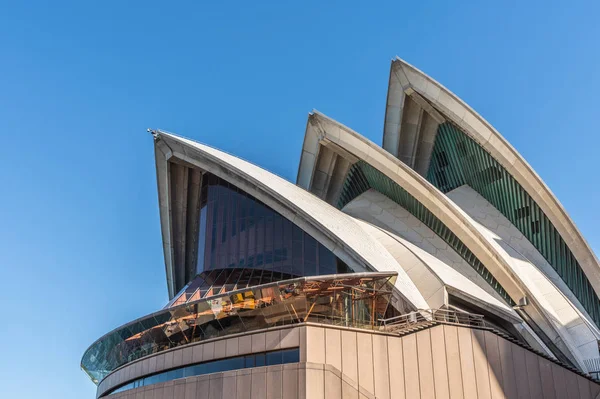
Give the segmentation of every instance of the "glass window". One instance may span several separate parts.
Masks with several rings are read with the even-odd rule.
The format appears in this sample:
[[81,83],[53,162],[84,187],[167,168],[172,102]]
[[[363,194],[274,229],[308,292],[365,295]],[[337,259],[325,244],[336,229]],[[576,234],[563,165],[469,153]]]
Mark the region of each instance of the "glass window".
[[312,237],[290,221],[258,200],[216,176],[208,174],[203,179],[201,198],[206,199],[201,201],[197,273],[207,270],[242,266],[291,273],[298,276],[335,273],[336,257]]
[[295,349],[291,349],[283,350],[281,351],[282,355],[282,362],[283,364],[290,363],[296,363],[300,361],[299,358],[299,349],[297,348],[293,348]]
[[294,363],[299,361],[299,348],[289,349],[228,358],[216,360],[179,368],[156,374],[135,380],[119,387],[109,392],[108,395],[136,388],[165,382],[184,377],[188,377],[206,374],[246,368],[258,367],[266,365],[275,365],[285,363]]
[[274,352],[270,352],[266,353],[266,364],[267,366],[281,364],[282,355],[280,351],[276,351]]

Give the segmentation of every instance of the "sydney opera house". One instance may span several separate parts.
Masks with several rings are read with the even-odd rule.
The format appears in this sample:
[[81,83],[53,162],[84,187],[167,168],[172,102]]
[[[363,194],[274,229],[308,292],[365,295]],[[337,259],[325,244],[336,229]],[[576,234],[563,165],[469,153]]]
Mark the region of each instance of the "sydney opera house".
[[112,330],[91,345],[82,358],[81,367],[97,386],[97,397],[114,399],[341,398],[600,398],[600,300],[600,262],[556,197],[517,151],[481,116],[438,82],[400,59],[391,61],[382,146],[317,111],[309,114],[295,184],[226,152],[162,131],[152,131],[155,151],[159,207],[169,303],[164,308]]

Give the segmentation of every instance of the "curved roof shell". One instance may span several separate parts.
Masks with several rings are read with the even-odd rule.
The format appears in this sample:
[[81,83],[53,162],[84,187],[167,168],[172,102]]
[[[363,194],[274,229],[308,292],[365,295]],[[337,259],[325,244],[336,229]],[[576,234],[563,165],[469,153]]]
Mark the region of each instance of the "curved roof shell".
[[412,167],[423,175],[427,171],[431,157],[431,152],[423,151],[420,164],[418,159],[408,159],[401,148],[403,143],[413,149],[414,158],[418,158],[416,140],[426,140],[426,147],[435,141],[435,137],[430,137],[426,127],[421,125],[417,128],[411,125],[411,107],[406,105],[416,103],[423,110],[440,124],[449,121],[465,133],[494,158],[518,183],[547,217],[571,252],[588,279],[596,295],[600,294],[600,263],[581,233],[554,194],[526,161],[496,129],[463,101],[439,83],[418,69],[397,57],[392,62],[390,74],[385,120],[383,147],[395,156],[413,163]]

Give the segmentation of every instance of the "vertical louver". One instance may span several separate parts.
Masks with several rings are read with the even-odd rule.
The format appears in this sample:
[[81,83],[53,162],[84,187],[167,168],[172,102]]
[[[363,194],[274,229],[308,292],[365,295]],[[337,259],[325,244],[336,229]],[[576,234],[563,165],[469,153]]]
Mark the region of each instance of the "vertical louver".
[[506,302],[512,306],[515,304],[503,288],[482,263],[455,234],[414,197],[392,180],[379,171],[363,161],[359,161],[350,168],[343,186],[338,203],[338,208],[342,208],[348,203],[369,189],[372,188],[394,201],[407,210],[439,236],[452,248],[495,289]]
[[600,326],[600,302],[590,283],[580,266],[560,235],[549,219],[518,182],[482,147],[451,123],[445,123],[439,126],[427,178],[432,184],[445,193],[466,184],[472,188],[500,211],[537,249],[557,272],[588,312],[596,324]]

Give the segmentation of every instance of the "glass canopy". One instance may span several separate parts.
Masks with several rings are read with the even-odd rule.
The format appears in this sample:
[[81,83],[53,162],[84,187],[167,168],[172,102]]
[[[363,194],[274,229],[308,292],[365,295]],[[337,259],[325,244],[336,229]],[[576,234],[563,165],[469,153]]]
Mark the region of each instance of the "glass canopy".
[[[90,346],[83,356],[81,367],[96,384],[117,368],[142,357],[187,344],[226,335],[262,329],[275,326],[307,322],[316,322],[349,327],[372,329],[379,328],[379,319],[385,318],[397,273],[360,273],[296,278],[240,289],[167,308],[122,326],[105,335]],[[408,309],[409,304],[402,304]]]

